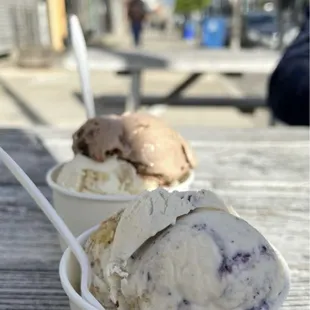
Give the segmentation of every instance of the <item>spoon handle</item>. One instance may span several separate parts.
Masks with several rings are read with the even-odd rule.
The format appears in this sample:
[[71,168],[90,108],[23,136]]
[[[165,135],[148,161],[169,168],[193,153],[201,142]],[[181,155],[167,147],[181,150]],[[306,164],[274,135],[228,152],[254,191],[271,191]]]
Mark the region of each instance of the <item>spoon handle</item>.
[[75,56],[77,64],[82,91],[83,99],[88,119],[95,117],[95,105],[92,91],[91,86],[89,69],[88,62],[88,58],[86,45],[83,33],[77,16],[71,15],[69,21],[72,38],[73,49]]

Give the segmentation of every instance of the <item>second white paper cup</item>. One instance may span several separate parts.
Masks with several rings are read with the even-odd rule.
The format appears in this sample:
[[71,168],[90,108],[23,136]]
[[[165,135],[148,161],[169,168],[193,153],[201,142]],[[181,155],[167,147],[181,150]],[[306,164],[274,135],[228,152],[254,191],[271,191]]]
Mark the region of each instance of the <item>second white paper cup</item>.
[[[78,236],[88,229],[107,219],[118,211],[128,206],[136,197],[135,195],[103,195],[77,192],[69,190],[58,185],[56,181],[63,164],[58,164],[48,171],[47,176],[47,183],[52,190],[53,198],[53,204],[57,212],[75,236]],[[174,187],[165,188],[170,191],[184,191],[188,190],[194,178],[194,174],[192,171],[188,178],[183,182]],[[60,247],[64,251],[67,247],[67,246],[60,236]]]

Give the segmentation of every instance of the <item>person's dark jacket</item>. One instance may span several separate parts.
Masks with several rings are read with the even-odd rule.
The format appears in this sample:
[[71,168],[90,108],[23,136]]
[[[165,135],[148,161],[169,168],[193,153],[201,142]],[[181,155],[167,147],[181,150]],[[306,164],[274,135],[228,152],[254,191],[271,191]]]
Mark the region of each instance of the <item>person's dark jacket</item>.
[[273,73],[270,79],[269,86],[268,103],[276,118],[290,125],[302,125],[309,126],[309,12],[307,15],[307,19],[298,36],[290,46],[288,47],[276,69]]
[[145,18],[146,14],[146,10],[144,2],[141,0],[131,0],[128,4],[128,17],[130,21],[135,22],[141,23]]

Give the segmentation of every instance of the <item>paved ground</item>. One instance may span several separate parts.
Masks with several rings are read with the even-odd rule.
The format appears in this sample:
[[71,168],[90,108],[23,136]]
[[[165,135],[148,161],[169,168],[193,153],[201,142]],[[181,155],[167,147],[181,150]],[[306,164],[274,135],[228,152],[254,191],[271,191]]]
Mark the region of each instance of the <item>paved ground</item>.
[[[85,112],[80,100],[79,82],[76,73],[58,69],[48,70],[18,70],[14,68],[2,69],[0,75],[0,125],[28,125],[35,124],[63,126],[78,125],[85,119]],[[206,126],[245,127],[266,126],[268,118],[266,112],[258,111],[253,115],[246,115],[233,108],[213,108],[186,106],[180,107],[171,107],[164,105],[156,105],[150,108],[145,106],[143,109],[149,109],[154,113],[161,116],[172,124],[185,124],[189,125],[202,124]],[[214,75],[206,75],[187,91],[192,95],[207,95],[211,97],[241,97],[259,92],[259,84],[264,84],[265,77],[247,77],[231,79]],[[123,107],[102,102],[100,96],[112,94],[126,95],[128,84],[126,77],[121,77],[111,73],[104,73],[92,72],[92,84],[97,103],[96,108],[99,113],[110,113],[121,112]],[[151,72],[144,75],[143,84],[143,92],[149,94],[165,94],[179,81],[185,76],[181,74],[156,72]],[[253,80],[252,84],[249,80]]]
[[[0,66],[0,125],[12,126],[21,125],[30,126],[34,124],[62,126],[77,126],[85,120],[85,112],[79,98],[80,90],[78,77],[76,72],[70,72],[58,67],[43,70],[19,69],[4,61]],[[262,110],[257,111],[252,115],[244,114],[234,108],[217,108],[188,106],[172,107],[162,104],[149,107],[142,107],[160,116],[173,125],[200,125],[222,127],[259,127],[268,125],[269,112]],[[267,78],[266,76],[248,75],[241,77],[227,77],[215,75],[205,75],[187,91],[188,94],[198,96],[208,96],[212,98],[232,98],[257,97],[264,98]],[[128,79],[123,76],[119,76],[113,73],[107,73],[91,72],[93,90],[97,101],[96,107],[97,113],[121,113],[124,105],[112,105],[101,100],[102,96],[111,94],[126,95],[128,87]],[[168,93],[178,82],[185,78],[184,74],[158,71],[143,74],[143,94],[156,95]],[[163,37],[155,33],[147,36],[143,49],[149,50],[171,48],[194,48],[174,37],[169,36]],[[131,49],[130,42],[127,38],[123,48]]]

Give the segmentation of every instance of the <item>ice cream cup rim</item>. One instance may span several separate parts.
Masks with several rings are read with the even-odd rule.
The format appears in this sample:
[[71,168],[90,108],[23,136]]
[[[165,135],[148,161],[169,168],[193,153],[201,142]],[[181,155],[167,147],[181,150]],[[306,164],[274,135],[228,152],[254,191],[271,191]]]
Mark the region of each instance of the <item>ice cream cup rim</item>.
[[[95,308],[92,306],[81,297],[81,295],[76,292],[69,280],[68,275],[67,268],[66,264],[69,259],[69,255],[71,254],[71,249],[67,248],[63,254],[60,260],[59,267],[59,273],[60,279],[62,286],[70,301],[86,310],[92,310]],[[99,228],[100,224],[95,226],[91,228],[82,233],[79,237],[77,237],[78,242],[83,246],[87,239],[91,234],[93,232]]]
[[[64,165],[64,162],[55,165],[49,169],[46,175],[46,180],[50,188],[57,192],[59,192],[64,195],[82,199],[86,199],[100,201],[131,201],[135,199],[138,195],[122,194],[113,194],[105,195],[101,194],[83,193],[77,192],[73,190],[69,190],[59,185],[55,182],[53,177],[56,172]],[[178,190],[179,186],[185,183],[192,183],[194,176],[194,172],[192,169],[187,179],[182,183],[178,185],[169,188],[169,190]]]

